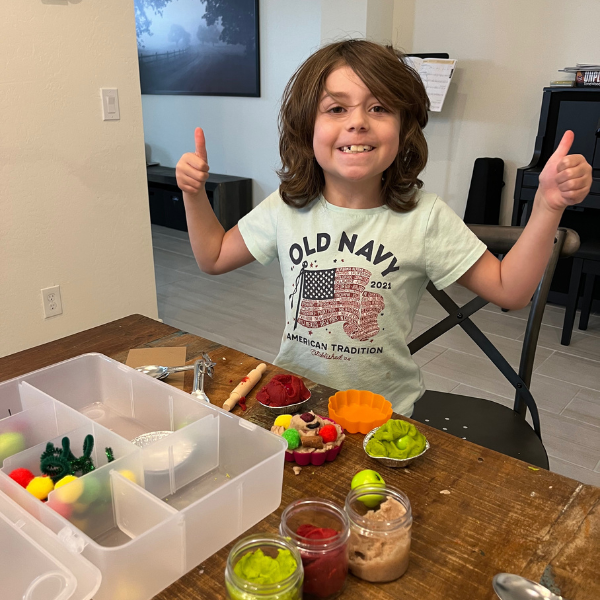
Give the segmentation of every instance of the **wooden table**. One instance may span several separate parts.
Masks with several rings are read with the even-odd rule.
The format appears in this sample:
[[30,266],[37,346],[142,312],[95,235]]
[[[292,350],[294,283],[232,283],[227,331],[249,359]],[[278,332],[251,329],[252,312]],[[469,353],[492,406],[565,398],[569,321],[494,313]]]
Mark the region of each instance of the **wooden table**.
[[[285,465],[282,506],[250,531],[277,531],[282,509],[295,499],[310,496],[327,497],[342,506],[353,474],[362,468],[377,468],[388,483],[403,490],[411,500],[413,515],[411,562],[407,573],[394,583],[371,585],[351,576],[343,598],[362,599],[473,600],[497,598],[491,588],[492,577],[499,572],[512,572],[543,583],[569,600],[598,600],[600,596],[600,489],[542,470],[419,424],[432,445],[427,455],[407,469],[384,469],[362,452],[362,435],[350,435],[336,461],[317,468],[307,467],[296,477],[289,463]],[[132,316],[0,359],[0,381],[94,350],[124,362],[131,347],[186,346],[189,363],[206,350],[217,363],[214,380],[208,380],[206,390],[213,404],[221,405],[235,384],[257,364],[257,360],[242,353],[138,315]],[[225,593],[223,572],[231,543],[157,596],[157,600],[189,600],[223,598]],[[248,398],[246,413],[237,407],[236,414],[268,428],[273,419],[254,399],[258,387]],[[313,394],[315,412],[326,414],[331,389],[308,382]],[[263,378],[263,383],[282,370],[270,365]],[[191,375],[187,373],[186,390],[191,390]]]

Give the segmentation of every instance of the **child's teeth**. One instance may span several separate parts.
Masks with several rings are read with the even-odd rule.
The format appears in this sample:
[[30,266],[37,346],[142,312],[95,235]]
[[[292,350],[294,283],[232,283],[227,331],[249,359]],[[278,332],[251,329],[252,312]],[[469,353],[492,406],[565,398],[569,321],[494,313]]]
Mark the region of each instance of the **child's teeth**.
[[346,146],[341,149],[345,152],[360,152],[369,151],[373,148],[369,146],[359,145],[352,145],[350,146]]

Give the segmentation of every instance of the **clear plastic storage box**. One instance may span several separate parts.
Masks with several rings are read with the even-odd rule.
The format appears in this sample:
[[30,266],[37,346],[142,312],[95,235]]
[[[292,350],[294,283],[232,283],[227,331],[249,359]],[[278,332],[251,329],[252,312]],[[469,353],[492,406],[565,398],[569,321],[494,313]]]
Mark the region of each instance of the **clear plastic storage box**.
[[[148,600],[279,507],[281,501],[285,440],[217,407],[196,401],[192,396],[100,354],[86,354],[0,384],[0,493],[0,574],[2,600]],[[97,469],[50,493],[47,503],[41,502],[7,475],[22,466],[40,476],[40,456],[50,440],[59,448],[63,437],[69,437],[74,455],[81,455],[84,438],[90,433],[94,438],[93,462]],[[163,438],[140,449],[130,441],[143,433],[172,431]],[[109,463],[105,449],[111,447],[115,460]]]

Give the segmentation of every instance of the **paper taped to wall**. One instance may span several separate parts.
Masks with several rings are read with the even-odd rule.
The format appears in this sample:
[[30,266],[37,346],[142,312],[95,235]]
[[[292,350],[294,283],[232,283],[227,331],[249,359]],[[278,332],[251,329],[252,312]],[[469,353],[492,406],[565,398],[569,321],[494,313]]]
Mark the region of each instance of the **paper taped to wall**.
[[433,112],[440,112],[442,108],[457,63],[456,59],[427,58],[423,59],[418,57],[406,56],[404,60],[407,65],[417,71],[423,82],[431,104],[429,109]]

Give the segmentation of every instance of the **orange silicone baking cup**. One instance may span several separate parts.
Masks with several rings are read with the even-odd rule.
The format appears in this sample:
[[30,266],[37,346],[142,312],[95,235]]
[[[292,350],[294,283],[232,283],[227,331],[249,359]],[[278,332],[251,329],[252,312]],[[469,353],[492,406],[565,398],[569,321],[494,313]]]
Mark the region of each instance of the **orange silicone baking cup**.
[[365,390],[346,390],[337,392],[334,396],[330,397],[328,407],[330,417],[350,433],[360,433],[365,434],[388,421],[392,415],[392,404],[381,395]]

